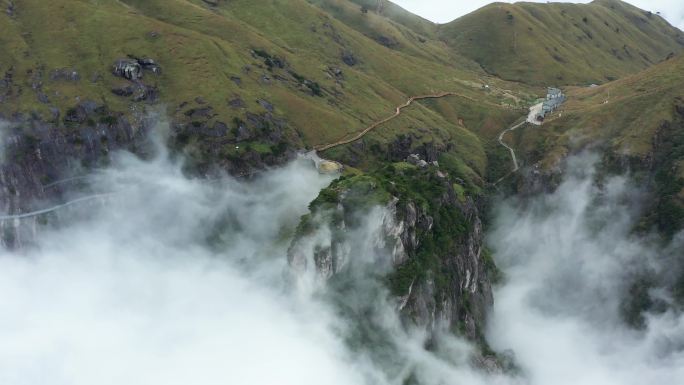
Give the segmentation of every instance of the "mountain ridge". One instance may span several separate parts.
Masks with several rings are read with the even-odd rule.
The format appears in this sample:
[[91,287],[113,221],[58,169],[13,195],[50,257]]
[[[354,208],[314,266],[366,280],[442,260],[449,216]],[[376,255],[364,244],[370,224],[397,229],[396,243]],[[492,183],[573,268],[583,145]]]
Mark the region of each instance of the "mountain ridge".
[[[290,262],[307,263],[298,246],[311,245],[316,272],[341,281],[351,244],[345,232],[357,222],[357,213],[384,206],[395,225],[385,226],[394,265],[381,284],[400,302],[404,319],[433,333],[442,321],[450,331],[475,342],[484,365],[503,370],[505,360],[490,349],[485,338],[486,312],[492,301],[492,285],[501,278],[484,239],[488,207],[503,195],[553,190],[563,176],[562,164],[570,154],[592,148],[602,153],[605,173],[636,170],[653,197],[655,218],[644,218],[643,229],[655,228],[666,238],[682,228],[684,185],[684,66],[682,33],[657,17],[614,0],[598,0],[588,5],[519,3],[495,3],[445,25],[436,25],[387,2],[364,0],[22,0],[0,16],[0,113],[4,144],[0,175],[0,206],[7,214],[0,240],[10,247],[24,247],[43,225],[52,225],[55,218],[20,218],[22,213],[36,213],[36,202],[66,202],[82,186],[63,182],[111,164],[118,151],[129,151],[144,159],[152,158],[158,150],[150,138],[156,134],[188,176],[214,180],[228,174],[246,179],[257,178],[261,171],[288,163],[306,151],[314,164],[323,157],[344,166],[341,174],[311,202],[296,228],[282,229],[283,238],[291,238]],[[546,86],[561,85],[569,99],[540,126],[523,123],[530,107],[546,97]],[[316,231],[335,233],[328,243],[315,245]]]
[[447,24],[440,26],[440,36],[452,47],[482,65],[485,70],[506,79],[539,84],[575,85],[579,84],[604,83],[644,69],[666,58],[669,54],[681,52],[684,48],[684,34],[659,16],[639,9],[619,0],[608,0],[582,4],[551,3],[545,4],[520,2],[512,4],[504,3],[493,3]]

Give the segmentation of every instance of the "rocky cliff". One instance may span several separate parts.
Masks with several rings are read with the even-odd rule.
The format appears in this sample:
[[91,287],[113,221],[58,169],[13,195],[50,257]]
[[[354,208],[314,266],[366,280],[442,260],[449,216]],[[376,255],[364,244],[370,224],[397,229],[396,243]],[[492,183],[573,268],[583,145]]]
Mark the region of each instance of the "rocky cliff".
[[[381,283],[388,291],[406,323],[423,328],[431,333],[447,330],[465,336],[473,341],[485,344],[482,332],[487,310],[492,304],[492,281],[498,274],[483,244],[481,209],[473,199],[464,195],[461,187],[435,165],[416,166],[405,164],[398,164],[373,175],[340,177],[310,205],[311,212],[303,218],[289,251],[289,263],[298,274],[314,271],[318,281],[333,283],[345,276],[372,271],[371,278]],[[359,256],[369,244],[375,251],[373,258]]]
[[[5,246],[18,247],[30,241],[35,234],[38,225],[47,223],[46,216],[31,216],[19,219],[15,216],[42,210],[63,203],[80,189],[80,183],[90,170],[108,164],[114,151],[125,149],[143,156],[149,155],[152,150],[148,135],[150,127],[154,124],[152,120],[141,118],[135,122],[122,115],[112,114],[93,102],[85,102],[78,105],[70,114],[79,116],[82,122],[76,120],[70,121],[67,116],[63,124],[58,121],[47,122],[40,119],[18,115],[12,116],[5,124],[0,167],[0,211],[5,214],[0,222],[2,229],[2,242]],[[84,195],[96,193],[92,191],[83,191]],[[62,124],[69,126],[67,131]]]
[[[37,216],[25,215],[67,203],[71,200],[108,192],[95,190],[87,183],[88,175],[109,164],[117,151],[124,150],[142,157],[151,157],[159,147],[152,142],[158,140],[160,146],[169,146],[171,156],[183,156],[187,173],[202,177],[226,172],[236,176],[248,176],[269,166],[281,165],[295,157],[295,150],[289,145],[278,146],[283,122],[271,113],[255,114],[247,113],[245,121],[240,120],[233,123],[231,127],[219,122],[212,127],[204,122],[188,124],[187,119],[173,119],[170,123],[159,112],[162,108],[149,102],[138,103],[128,112],[112,111],[104,104],[86,100],[65,111],[55,109],[50,120],[41,116],[16,113],[10,116],[0,116],[0,128],[2,132],[0,139],[0,211],[1,243],[9,247],[19,247],[31,241],[42,224],[56,223],[57,216],[48,212]],[[233,139],[224,140],[223,146],[244,147],[238,156],[229,156],[214,144],[215,132],[224,132],[230,130],[242,133]],[[248,141],[255,138],[274,145],[266,151],[250,146]]]

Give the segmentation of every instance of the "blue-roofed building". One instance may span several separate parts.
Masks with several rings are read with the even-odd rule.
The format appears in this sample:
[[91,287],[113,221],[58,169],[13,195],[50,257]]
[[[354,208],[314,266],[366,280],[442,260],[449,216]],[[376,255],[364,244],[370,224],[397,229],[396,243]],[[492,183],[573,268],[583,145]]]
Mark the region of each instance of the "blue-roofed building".
[[563,96],[562,90],[558,88],[549,87],[547,91],[547,95],[546,99],[549,100],[556,99],[564,97]]
[[552,87],[549,87],[547,91],[546,100],[543,102],[542,109],[537,116],[537,121],[543,121],[547,114],[551,113],[559,107],[566,99],[566,98],[561,89]]

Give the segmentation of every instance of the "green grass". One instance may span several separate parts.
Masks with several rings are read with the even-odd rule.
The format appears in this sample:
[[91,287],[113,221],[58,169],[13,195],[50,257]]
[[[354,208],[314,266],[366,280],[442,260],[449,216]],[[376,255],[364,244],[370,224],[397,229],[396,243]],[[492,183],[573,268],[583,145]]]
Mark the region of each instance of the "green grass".
[[[383,2],[383,6],[380,10],[380,15],[390,20],[395,23],[407,28],[416,33],[426,36],[433,36],[436,31],[435,24],[421,17],[414,14],[389,1],[385,0]],[[378,11],[377,4],[378,4],[377,0],[352,0],[348,3],[352,3],[356,4],[356,8],[364,7],[368,9],[370,14],[377,13]]]
[[681,55],[634,75],[595,88],[581,87],[569,89],[569,99],[559,112],[552,115],[549,122],[540,127],[530,127],[521,129],[517,145],[523,154],[536,152],[535,160],[540,160],[548,167],[553,167],[570,149],[600,143],[617,155],[642,159],[650,157],[654,150],[654,141],[663,122],[675,120],[675,102],[684,96],[684,56]]
[[[213,9],[200,0],[25,0],[14,18],[0,17],[0,75],[12,68],[14,82],[8,99],[0,105],[0,113],[38,113],[48,120],[51,106],[65,112],[80,100],[92,100],[105,105],[112,115],[148,107],[110,93],[111,89],[128,83],[110,74],[115,59],[130,55],[155,58],[163,68],[162,76],[145,75],[144,81],[159,88],[161,103],[174,122],[197,128],[223,121],[229,128],[227,137],[215,138],[188,130],[178,134],[186,153],[207,162],[244,157],[248,151],[265,156],[282,153],[286,147],[309,148],[353,135],[390,114],[410,96],[453,90],[467,96],[421,101],[404,110],[402,116],[372,131],[359,142],[329,151],[324,155],[367,171],[387,161],[387,153],[397,138],[411,137],[411,152],[430,145],[440,152],[440,161],[459,174],[471,192],[484,187],[484,180],[500,177],[504,164],[495,142],[498,133],[521,116],[528,104],[543,93],[543,88],[503,81],[487,74],[474,63],[485,57],[500,59],[512,72],[524,67],[544,78],[558,68],[542,54],[532,63],[496,48],[518,32],[519,45],[530,44],[536,49],[561,44],[567,57],[590,58],[600,70],[615,69],[617,77],[642,68],[648,64],[635,59],[616,64],[605,57],[605,48],[627,41],[652,58],[673,47],[676,33],[655,16],[647,17],[645,23],[631,26],[640,14],[627,5],[599,2],[588,6],[552,5],[493,5],[442,28],[389,4],[380,15],[370,6],[368,14],[360,11],[367,1],[317,0],[229,1]],[[568,113],[568,120],[539,129],[543,136],[521,133],[520,143],[524,151],[540,150],[556,157],[577,136],[610,140],[615,146],[640,155],[647,152],[656,121],[668,118],[668,106],[633,91],[675,83],[680,66],[661,72],[648,83],[636,84],[640,78],[613,83],[590,91],[572,90],[569,107],[576,103],[578,114]],[[266,111],[256,100],[264,99],[275,105],[274,116],[287,122],[279,140],[266,139],[273,125],[235,149],[236,121],[247,121],[247,112],[263,115]],[[540,40],[549,25],[578,22],[601,48],[564,40],[574,30],[569,27]],[[51,70],[72,67],[82,75],[79,82],[49,80]],[[608,91],[633,96],[594,113],[595,105]],[[29,85],[39,81],[51,102],[42,105]],[[561,67],[589,76],[597,75],[580,63],[570,62]],[[190,110],[212,106],[211,117],[185,116]],[[352,52],[359,62],[353,67],[342,63],[342,52]],[[398,43],[389,48],[377,42],[383,35]],[[245,108],[232,108],[227,101],[242,98]],[[330,74],[330,67],[339,67],[343,74],[340,80]],[[482,17],[488,17],[487,30],[475,29]],[[93,121],[111,124],[112,118],[104,115]],[[480,44],[470,47],[469,38],[479,38]],[[619,35],[602,22],[621,28]],[[260,81],[264,75],[271,78],[270,85]],[[491,85],[490,92],[483,91],[482,84]],[[240,86],[230,78],[241,77]],[[501,28],[489,28],[501,21]],[[439,39],[446,38],[452,49]]]
[[520,3],[512,4],[494,3],[441,27],[440,36],[459,52],[479,63],[490,73],[506,79],[541,85],[557,85],[602,83],[640,71],[662,60],[671,52],[681,52],[684,48],[684,33],[671,26],[658,15],[648,13],[623,2],[615,0],[606,0],[583,4],[552,3],[548,4]]
[[[435,281],[438,292],[434,293],[437,299],[445,292],[449,291],[449,282],[453,282],[453,269],[449,267],[449,257],[472,231],[472,225],[458,206],[443,202],[445,195],[454,194],[459,201],[464,201],[468,192],[463,186],[453,185],[436,175],[436,167],[419,168],[403,162],[398,162],[371,170],[366,174],[340,177],[324,190],[319,195],[309,206],[310,212],[302,218],[295,238],[311,234],[319,224],[312,218],[321,218],[328,223],[340,224],[342,214],[347,226],[353,226],[356,213],[362,212],[376,206],[386,206],[392,197],[398,197],[398,206],[402,208],[410,202],[423,213],[428,213],[435,221],[430,231],[416,229],[420,245],[416,250],[409,250],[410,258],[386,277],[386,284],[395,295],[404,295],[413,281],[420,281],[430,277]],[[440,167],[444,171],[458,176],[458,171],[445,167]],[[343,213],[336,209],[340,204],[345,208]],[[493,263],[488,268],[495,269]]]
[[[131,55],[154,58],[162,67],[162,76],[145,75],[144,82],[158,87],[162,104],[175,122],[194,127],[222,122],[229,126],[237,119],[246,121],[246,111],[262,114],[266,111],[255,102],[263,98],[275,106],[274,115],[287,121],[283,141],[292,147],[311,147],[352,135],[374,122],[389,115],[410,96],[445,91],[456,91],[489,104],[480,106],[476,102],[455,98],[448,100],[416,104],[400,119],[374,132],[368,139],[385,147],[399,135],[410,133],[416,137],[416,143],[435,142],[451,151],[477,172],[484,173],[487,161],[479,138],[490,136],[514,116],[500,113],[501,95],[483,93],[480,87],[483,81],[498,89],[506,89],[523,99],[539,92],[528,87],[491,78],[468,59],[454,53],[437,40],[431,23],[389,5],[382,15],[361,13],[359,4],[343,1],[280,0],[265,2],[234,0],[213,8],[198,0],[56,0],[48,2],[25,0],[14,18],[0,17],[0,74],[14,68],[14,84],[10,99],[0,105],[0,113],[35,112],[48,119],[51,106],[65,112],[83,100],[95,100],[114,113],[146,109],[145,105],[112,94],[111,88],[125,86],[127,82],[110,74],[114,60]],[[187,139],[192,154],[204,154],[234,138],[235,130],[229,130],[227,137],[215,139],[203,135]],[[59,68],[74,68],[82,78],[77,82],[49,80],[50,72]],[[48,104],[39,103],[29,85],[34,81],[43,82],[42,91],[51,99]],[[258,139],[248,147],[261,154],[268,154],[276,144]],[[213,107],[210,118],[185,116],[188,111],[208,106]],[[399,42],[398,47],[388,48],[376,42],[379,35],[390,36]],[[341,52],[353,52],[359,63],[352,67],[342,63]],[[329,67],[342,68],[344,78],[338,82],[329,75]],[[217,152],[230,157],[241,156],[231,145]],[[231,108],[227,102],[236,98],[244,100],[245,108]],[[269,65],[268,58],[283,60],[286,68]],[[364,154],[364,162],[371,166],[375,158]],[[260,81],[264,75],[271,78],[270,85]],[[230,79],[237,76],[243,80],[240,86]],[[196,103],[200,96],[207,104]]]

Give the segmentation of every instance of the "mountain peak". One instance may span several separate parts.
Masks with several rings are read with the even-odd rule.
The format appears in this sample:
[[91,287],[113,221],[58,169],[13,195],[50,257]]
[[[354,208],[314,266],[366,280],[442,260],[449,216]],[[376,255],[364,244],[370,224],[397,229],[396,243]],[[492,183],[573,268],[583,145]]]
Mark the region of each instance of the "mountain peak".
[[476,61],[489,73],[507,79],[541,85],[549,83],[562,84],[604,83],[644,69],[662,60],[670,54],[681,52],[684,48],[684,34],[657,15],[644,11],[618,0],[597,0],[589,4],[550,3],[546,4],[522,2],[513,4],[493,3],[440,28],[440,37],[460,53]]

